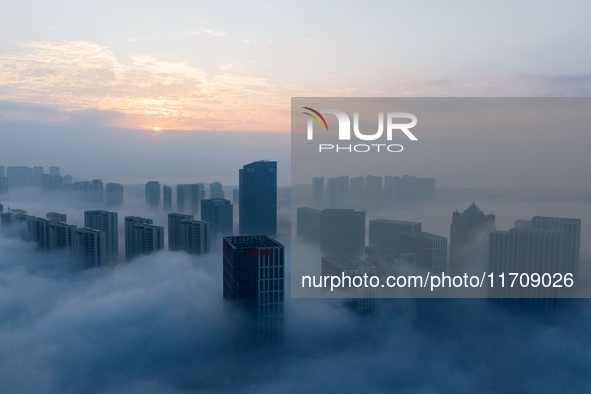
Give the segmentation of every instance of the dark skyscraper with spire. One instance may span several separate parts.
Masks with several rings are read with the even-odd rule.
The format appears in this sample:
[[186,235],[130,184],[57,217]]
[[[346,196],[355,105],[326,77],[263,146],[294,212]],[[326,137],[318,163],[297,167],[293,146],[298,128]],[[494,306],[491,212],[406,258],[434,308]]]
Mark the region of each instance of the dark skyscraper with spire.
[[277,161],[258,161],[245,165],[239,172],[239,189],[240,197],[239,220],[239,229],[241,235],[275,235],[277,231]]

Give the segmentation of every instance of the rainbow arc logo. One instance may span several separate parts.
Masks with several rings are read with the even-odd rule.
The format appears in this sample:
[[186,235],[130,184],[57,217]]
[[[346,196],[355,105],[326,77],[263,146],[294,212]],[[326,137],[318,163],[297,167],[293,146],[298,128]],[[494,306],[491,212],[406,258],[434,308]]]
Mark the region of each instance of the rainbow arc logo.
[[[307,115],[313,119],[314,119],[321,129],[325,128],[328,132],[328,127],[327,123],[325,119],[320,112],[308,107],[302,107],[302,108],[307,110],[313,112],[313,114],[309,112],[302,112],[302,113]],[[322,119],[322,124],[321,122]]]

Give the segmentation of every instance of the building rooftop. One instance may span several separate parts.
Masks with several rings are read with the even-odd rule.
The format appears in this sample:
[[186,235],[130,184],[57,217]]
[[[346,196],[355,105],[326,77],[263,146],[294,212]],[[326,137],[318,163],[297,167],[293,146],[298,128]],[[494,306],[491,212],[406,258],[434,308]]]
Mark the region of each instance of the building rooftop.
[[283,245],[275,240],[267,236],[229,236],[224,238],[224,240],[237,249],[261,248],[278,247],[283,247]]
[[327,262],[340,269],[346,270],[360,268],[371,268],[375,269],[375,266],[369,263],[364,260],[355,258],[340,258],[330,256],[322,258],[323,262]]

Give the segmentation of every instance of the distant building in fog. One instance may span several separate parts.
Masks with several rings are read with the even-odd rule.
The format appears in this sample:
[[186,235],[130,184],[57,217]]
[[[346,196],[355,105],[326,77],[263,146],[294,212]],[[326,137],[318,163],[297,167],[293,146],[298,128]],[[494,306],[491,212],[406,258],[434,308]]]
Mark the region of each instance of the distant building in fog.
[[478,264],[484,267],[488,259],[488,242],[489,234],[496,230],[495,221],[495,215],[491,214],[484,214],[474,202],[462,213],[455,211],[452,215],[452,223],[450,226],[450,269],[456,272],[463,272],[467,265],[473,265]]
[[163,207],[165,211],[171,211],[172,209],[172,188],[169,186],[163,186]]
[[196,184],[183,184],[177,185],[177,210],[181,213],[189,213],[193,215],[198,215],[200,211],[201,200],[205,199],[205,188],[203,183],[198,183]]
[[268,236],[235,236],[223,238],[223,296],[225,301],[250,313],[256,321],[257,338],[253,342],[263,347],[275,345],[281,341],[283,334],[283,328],[285,267],[284,246]]
[[359,177],[355,177],[350,179],[350,199],[357,202],[364,200],[366,195],[365,190],[365,178],[361,176]]
[[[557,273],[564,275],[568,273],[573,274],[573,282],[576,287],[578,280],[578,263],[580,240],[580,219],[557,218],[547,217],[535,217],[530,220],[517,220],[513,228],[508,231],[495,231],[489,234],[489,269],[495,273],[504,273],[507,278],[511,272],[530,274],[536,273],[541,276],[547,273],[552,278],[557,278],[553,275]],[[549,286],[502,288],[500,286],[491,290],[491,297],[523,297],[527,298],[538,297],[547,298],[565,296],[569,297],[573,295],[575,288]]]
[[115,212],[111,212],[100,210],[92,210],[90,211],[85,211],[84,216],[85,227],[89,229],[95,229],[105,233],[105,244],[108,261],[118,261],[118,214]]
[[107,183],[105,190],[105,202],[108,207],[118,207],[124,205],[124,190],[122,185],[118,183]]
[[414,233],[421,232],[421,223],[417,222],[379,219],[369,220],[369,245],[390,246],[400,246],[400,235],[404,233]]
[[87,228],[79,228],[75,230],[74,237],[74,246],[76,254],[77,254],[88,268],[93,267],[99,267],[105,265],[108,259],[106,233],[103,231]]
[[60,168],[56,166],[52,166],[50,167],[49,168],[49,175],[54,176],[60,176]]
[[33,185],[33,172],[32,168],[20,166],[18,167],[7,167],[7,173],[8,183],[11,189],[23,187],[28,187]]
[[314,177],[312,181],[313,197],[315,203],[319,204],[324,202],[324,196],[325,192],[324,177]]
[[146,205],[150,206],[153,209],[158,209],[160,202],[160,183],[157,181],[150,181],[145,184],[145,197]]
[[46,218],[51,221],[65,223],[67,223],[67,216],[68,215],[54,212],[51,212],[46,214]]
[[218,198],[223,199],[225,198],[221,183],[219,182],[213,182],[212,184],[211,182],[209,186],[210,190],[210,199]]
[[210,252],[210,239],[211,237],[209,229],[209,223],[203,221],[191,220],[184,220],[180,222],[181,249],[192,255],[202,255]]
[[235,188],[233,190],[233,205],[239,205],[239,189]]
[[370,277],[377,274],[375,266],[361,259],[355,258],[339,258],[328,256],[322,258],[321,276],[327,276],[350,277],[352,282],[350,287],[344,287],[348,295],[350,294],[349,298],[345,299],[345,303],[349,309],[362,316],[368,316],[375,312],[375,291],[371,288],[355,287],[353,283],[355,277],[362,277],[366,275]]
[[352,258],[363,258],[365,250],[365,211],[349,209],[323,209],[321,213],[320,244],[322,256],[326,256]]
[[368,175],[365,178],[365,198],[370,201],[381,200],[383,193],[383,188],[382,177]]
[[415,232],[411,233],[404,233],[400,234],[400,247],[416,254],[416,262],[418,266],[435,274],[447,271],[447,238],[437,235],[425,232]]
[[210,230],[212,239],[218,235],[233,235],[233,207],[229,200],[219,198],[201,200],[201,219],[210,224]]
[[412,252],[397,246],[374,246],[366,246],[366,261],[370,264],[375,265],[379,275],[388,275],[397,274],[396,269],[403,267],[413,266],[416,265],[416,254]]
[[152,223],[152,219],[148,219],[129,216],[125,218],[125,250],[126,260],[130,261],[138,256],[147,254],[164,249],[164,228],[160,226],[154,226]]
[[183,250],[183,243],[181,235],[181,223],[186,220],[192,220],[194,215],[189,215],[177,213],[168,213],[168,249],[172,251],[176,251]]
[[0,194],[8,193],[9,189],[8,177],[0,176]]
[[321,219],[321,212],[322,211],[306,207],[297,208],[297,236],[307,242],[318,243],[320,239]]

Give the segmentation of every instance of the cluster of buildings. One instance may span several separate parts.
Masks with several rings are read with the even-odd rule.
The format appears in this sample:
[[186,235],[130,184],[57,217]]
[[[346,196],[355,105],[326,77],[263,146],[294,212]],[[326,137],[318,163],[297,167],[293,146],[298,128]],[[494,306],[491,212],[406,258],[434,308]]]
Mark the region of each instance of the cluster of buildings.
[[108,183],[104,185],[101,179],[97,179],[90,181],[75,181],[71,175],[62,176],[60,173],[60,168],[56,166],[49,167],[49,172],[45,173],[44,167],[40,166],[31,167],[19,166],[7,167],[5,172],[4,166],[0,166],[0,194],[8,193],[9,189],[15,189],[29,187],[37,187],[49,192],[66,192],[71,193],[87,201],[98,203],[104,203],[109,207],[117,207],[123,205],[123,185],[116,183]]
[[331,207],[341,207],[351,203],[362,201],[372,201],[389,200],[430,197],[435,195],[435,179],[429,178],[418,178],[406,175],[402,177],[394,176],[387,176],[385,177],[368,175],[357,177],[342,176],[331,178],[327,178],[325,183],[325,177],[314,177],[312,183],[312,191],[315,204],[326,204]]
[[[233,201],[239,203],[239,235],[233,235],[233,205],[225,197],[221,182],[210,183],[209,199],[205,199],[205,189],[202,183],[176,185],[176,202],[177,212],[168,213],[168,249],[172,251],[184,251],[190,254],[201,255],[211,252],[211,239],[223,236],[223,296],[227,303],[249,311],[254,318],[254,343],[259,346],[266,346],[278,343],[282,336],[285,274],[285,258],[283,245],[272,238],[277,233],[277,161],[258,161],[245,165],[239,172],[239,189],[233,189]],[[66,215],[50,212],[45,219],[28,215],[25,211],[13,209],[4,212],[0,209],[0,230],[19,232],[24,239],[36,242],[40,250],[64,249],[79,257],[87,267],[97,267],[112,262],[117,262],[119,255],[119,225],[117,212],[102,210],[90,210],[84,212],[84,228],[68,224]],[[125,259],[129,261],[139,256],[165,249],[165,231],[163,226],[155,225],[150,218],[128,216],[124,218]],[[145,185],[146,204],[154,209],[160,209],[161,203],[164,210],[172,210],[172,188],[152,180]],[[120,190],[120,203],[123,204],[123,188],[111,189],[108,183],[106,188],[118,195]],[[102,190],[102,181],[94,182],[98,189]],[[195,220],[196,215],[200,215],[201,220]],[[33,186],[24,182],[21,186]]]
[[[305,242],[318,246],[322,257],[322,275],[347,272],[369,273],[375,271],[378,276],[396,275],[401,268],[417,267],[434,275],[441,274],[462,275],[470,270],[500,274],[519,273],[534,274],[562,274],[571,273],[576,280],[579,264],[581,219],[574,219],[536,216],[530,220],[517,220],[513,228],[507,231],[497,231],[494,213],[486,214],[473,202],[464,212],[453,212],[450,228],[449,257],[447,238],[423,231],[421,222],[376,219],[367,221],[363,210],[329,208],[322,210],[305,207],[297,208],[297,236]],[[574,289],[557,289],[552,286],[502,288],[496,285],[491,292],[491,297],[541,297],[572,296]]]

